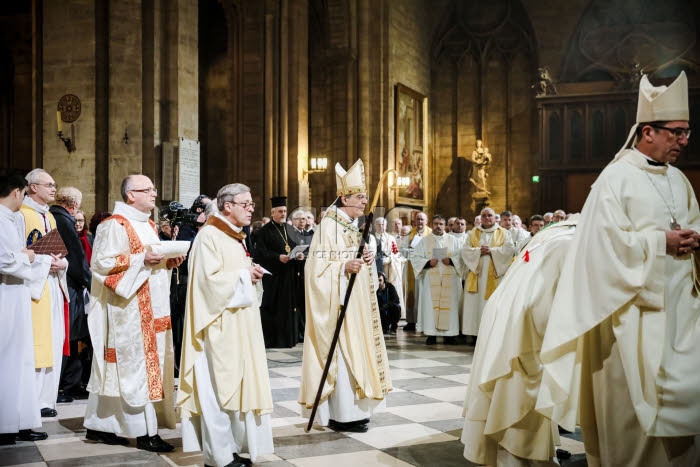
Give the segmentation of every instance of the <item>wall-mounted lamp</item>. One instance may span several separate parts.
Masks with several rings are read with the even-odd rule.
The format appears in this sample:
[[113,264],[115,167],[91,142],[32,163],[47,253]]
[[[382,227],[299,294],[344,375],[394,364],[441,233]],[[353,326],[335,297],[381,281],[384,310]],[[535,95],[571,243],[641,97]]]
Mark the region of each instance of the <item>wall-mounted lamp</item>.
[[403,188],[404,189],[408,187],[410,183],[410,178],[408,177],[397,177],[394,186],[393,184],[390,188],[394,190],[402,189]]
[[328,166],[328,157],[310,157],[309,160],[309,165],[308,169],[304,169],[303,172],[305,178],[311,173],[321,173],[326,171]]
[[398,171],[394,169],[387,169],[381,176],[379,182],[375,191],[373,199],[369,209],[368,213],[373,211],[377,204],[382,187],[384,182],[387,178],[390,173],[394,174],[395,178],[394,184],[390,185],[388,188],[391,190],[397,190],[401,188],[408,188],[410,181],[409,177],[398,177]]
[[[75,128],[73,124],[80,116],[82,106],[79,98],[72,94],[66,94],[59,99],[57,110],[57,136],[64,144],[69,153],[76,151],[75,142]],[[71,137],[63,136],[63,122],[70,123],[71,125]]]
[[64,144],[68,152],[70,153],[76,150],[74,143],[74,128],[71,124],[71,130],[73,138],[67,137],[63,137],[63,124],[62,117],[60,109],[57,113],[57,136]]
[[312,173],[323,172],[327,170],[328,162],[327,157],[312,157],[309,161],[309,169],[306,173]]

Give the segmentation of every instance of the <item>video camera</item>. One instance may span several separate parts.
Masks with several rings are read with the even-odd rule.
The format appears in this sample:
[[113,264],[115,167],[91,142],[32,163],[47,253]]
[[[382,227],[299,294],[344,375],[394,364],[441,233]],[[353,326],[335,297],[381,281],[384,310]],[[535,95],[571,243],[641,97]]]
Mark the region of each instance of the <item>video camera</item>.
[[190,209],[186,208],[178,201],[173,201],[160,209],[159,216],[161,220],[168,220],[173,227],[176,226],[188,225],[194,228],[195,230],[202,225],[202,224],[197,221],[199,214],[191,211]]

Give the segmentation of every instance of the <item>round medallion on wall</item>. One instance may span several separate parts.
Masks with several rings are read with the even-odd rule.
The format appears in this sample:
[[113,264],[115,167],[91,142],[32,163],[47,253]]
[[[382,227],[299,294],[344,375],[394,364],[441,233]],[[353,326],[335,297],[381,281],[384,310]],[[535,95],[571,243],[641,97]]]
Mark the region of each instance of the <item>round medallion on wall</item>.
[[81,113],[81,103],[78,97],[72,94],[66,94],[60,98],[57,110],[61,112],[61,120],[67,123],[71,123],[77,120]]

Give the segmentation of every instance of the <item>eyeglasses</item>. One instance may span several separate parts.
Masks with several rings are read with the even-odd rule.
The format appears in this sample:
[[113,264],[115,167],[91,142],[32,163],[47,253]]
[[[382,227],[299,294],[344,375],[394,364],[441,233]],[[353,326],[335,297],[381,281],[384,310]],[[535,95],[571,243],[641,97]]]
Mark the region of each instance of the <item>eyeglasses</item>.
[[347,197],[351,197],[353,196],[357,198],[357,199],[361,201],[364,200],[368,200],[367,195],[363,194],[354,194],[356,195],[351,195]]
[[674,135],[678,139],[684,136],[687,139],[689,139],[691,135],[691,128],[684,128],[680,127],[670,128],[665,126],[659,125],[650,124],[651,127],[659,129],[663,129],[668,131]]
[[43,186],[49,188],[49,189],[53,188],[57,188],[57,184],[55,183],[41,184],[43,183],[32,183],[35,185]]
[[143,189],[137,189],[127,190],[133,192],[148,193],[148,194],[152,193],[155,195],[159,194],[158,193],[158,190],[155,188],[147,188]]
[[255,204],[254,202],[250,202],[240,203],[234,201],[230,201],[230,203],[241,206],[244,210],[253,209],[255,208]]
[[76,223],[85,223],[85,220],[83,219],[76,219],[76,221],[75,219]]

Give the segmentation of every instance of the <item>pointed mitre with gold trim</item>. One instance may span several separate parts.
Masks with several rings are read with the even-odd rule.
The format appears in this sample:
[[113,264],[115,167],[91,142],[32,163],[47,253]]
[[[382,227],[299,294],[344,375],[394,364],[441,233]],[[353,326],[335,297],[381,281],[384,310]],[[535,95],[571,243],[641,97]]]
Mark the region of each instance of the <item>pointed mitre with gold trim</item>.
[[643,123],[674,121],[689,121],[688,81],[685,72],[681,72],[674,82],[668,87],[664,85],[655,87],[650,82],[647,75],[643,75],[640,81],[636,122],[631,129],[624,145],[616,155],[612,162],[617,161],[631,142],[636,145],[634,137],[637,127]]
[[365,178],[364,166],[362,160],[358,159],[350,168],[347,173],[338,162],[335,167],[337,188],[337,196],[350,195],[367,192]]

